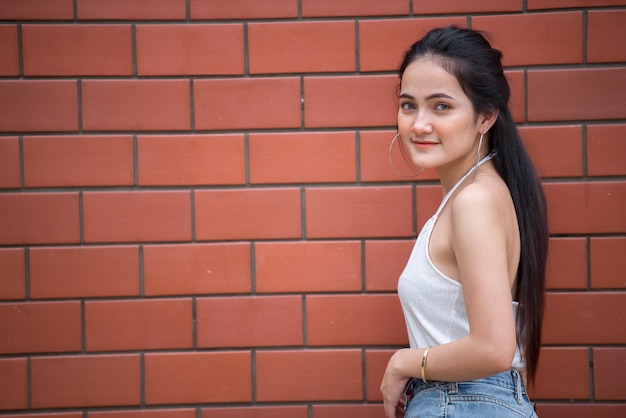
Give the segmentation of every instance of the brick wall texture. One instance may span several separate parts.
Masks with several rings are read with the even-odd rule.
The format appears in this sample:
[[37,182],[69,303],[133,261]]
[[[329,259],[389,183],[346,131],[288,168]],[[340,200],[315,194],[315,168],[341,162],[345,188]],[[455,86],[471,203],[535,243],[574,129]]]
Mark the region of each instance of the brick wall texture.
[[397,176],[388,165],[387,148],[395,132],[397,68],[403,51],[430,28],[452,24],[484,30],[504,53],[505,70],[512,86],[512,111],[544,182],[549,204],[551,234],[546,317],[537,383],[530,391],[540,417],[626,417],[626,37],[626,0],[0,0],[0,415],[10,417],[99,418],[292,418],[383,417],[379,384],[386,362],[395,349],[408,343],[395,288],[417,232],[442,198],[435,173],[430,170],[413,182]]

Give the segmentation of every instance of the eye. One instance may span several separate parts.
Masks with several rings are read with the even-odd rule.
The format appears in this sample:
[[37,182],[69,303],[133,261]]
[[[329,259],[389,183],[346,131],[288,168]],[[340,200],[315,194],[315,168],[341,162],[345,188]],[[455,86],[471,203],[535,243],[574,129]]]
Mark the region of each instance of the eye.
[[414,104],[410,102],[401,102],[400,104],[400,108],[405,111],[408,111],[413,110],[416,108]]
[[451,108],[448,104],[444,103],[439,103],[435,106],[435,110],[442,111],[443,111],[451,109]]

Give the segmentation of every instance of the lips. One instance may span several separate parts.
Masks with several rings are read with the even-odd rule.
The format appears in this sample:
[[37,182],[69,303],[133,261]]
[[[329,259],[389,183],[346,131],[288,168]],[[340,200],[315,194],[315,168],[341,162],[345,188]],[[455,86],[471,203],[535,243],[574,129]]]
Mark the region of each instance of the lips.
[[428,141],[412,141],[413,144],[417,146],[433,146],[438,144],[438,142]]

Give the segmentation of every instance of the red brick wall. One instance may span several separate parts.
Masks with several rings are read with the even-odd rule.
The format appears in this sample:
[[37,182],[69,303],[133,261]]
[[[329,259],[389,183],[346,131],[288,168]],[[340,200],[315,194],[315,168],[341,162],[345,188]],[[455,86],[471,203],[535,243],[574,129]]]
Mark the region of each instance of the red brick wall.
[[394,286],[418,230],[442,197],[432,171],[410,183],[392,173],[387,161],[387,148],[394,131],[396,69],[404,48],[432,27],[454,23],[488,31],[501,50],[513,91],[512,110],[544,180],[549,202],[551,234],[544,347],[533,397],[542,417],[626,417],[626,2],[622,0],[383,0],[1,0],[0,11],[0,415],[16,417],[97,418],[289,418],[382,417],[379,381],[389,355],[408,340]]

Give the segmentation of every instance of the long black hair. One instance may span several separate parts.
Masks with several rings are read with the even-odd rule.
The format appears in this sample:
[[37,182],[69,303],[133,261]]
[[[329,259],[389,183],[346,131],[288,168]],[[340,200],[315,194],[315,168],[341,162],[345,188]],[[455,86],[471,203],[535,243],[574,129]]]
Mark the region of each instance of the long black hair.
[[431,30],[405,53],[399,72],[400,79],[409,64],[422,57],[431,57],[440,60],[442,67],[455,76],[463,90],[472,103],[476,114],[498,112],[497,120],[491,129],[489,148],[498,152],[493,160],[496,169],[510,191],[515,208],[520,235],[520,256],[514,297],[519,303],[517,322],[517,338],[526,361],[528,382],[533,383],[539,358],[544,302],[545,280],[548,240],[547,212],[545,198],[538,175],[523,144],[509,108],[510,88],[504,74],[501,62],[502,53],[493,48],[481,33],[473,30],[449,26]]

